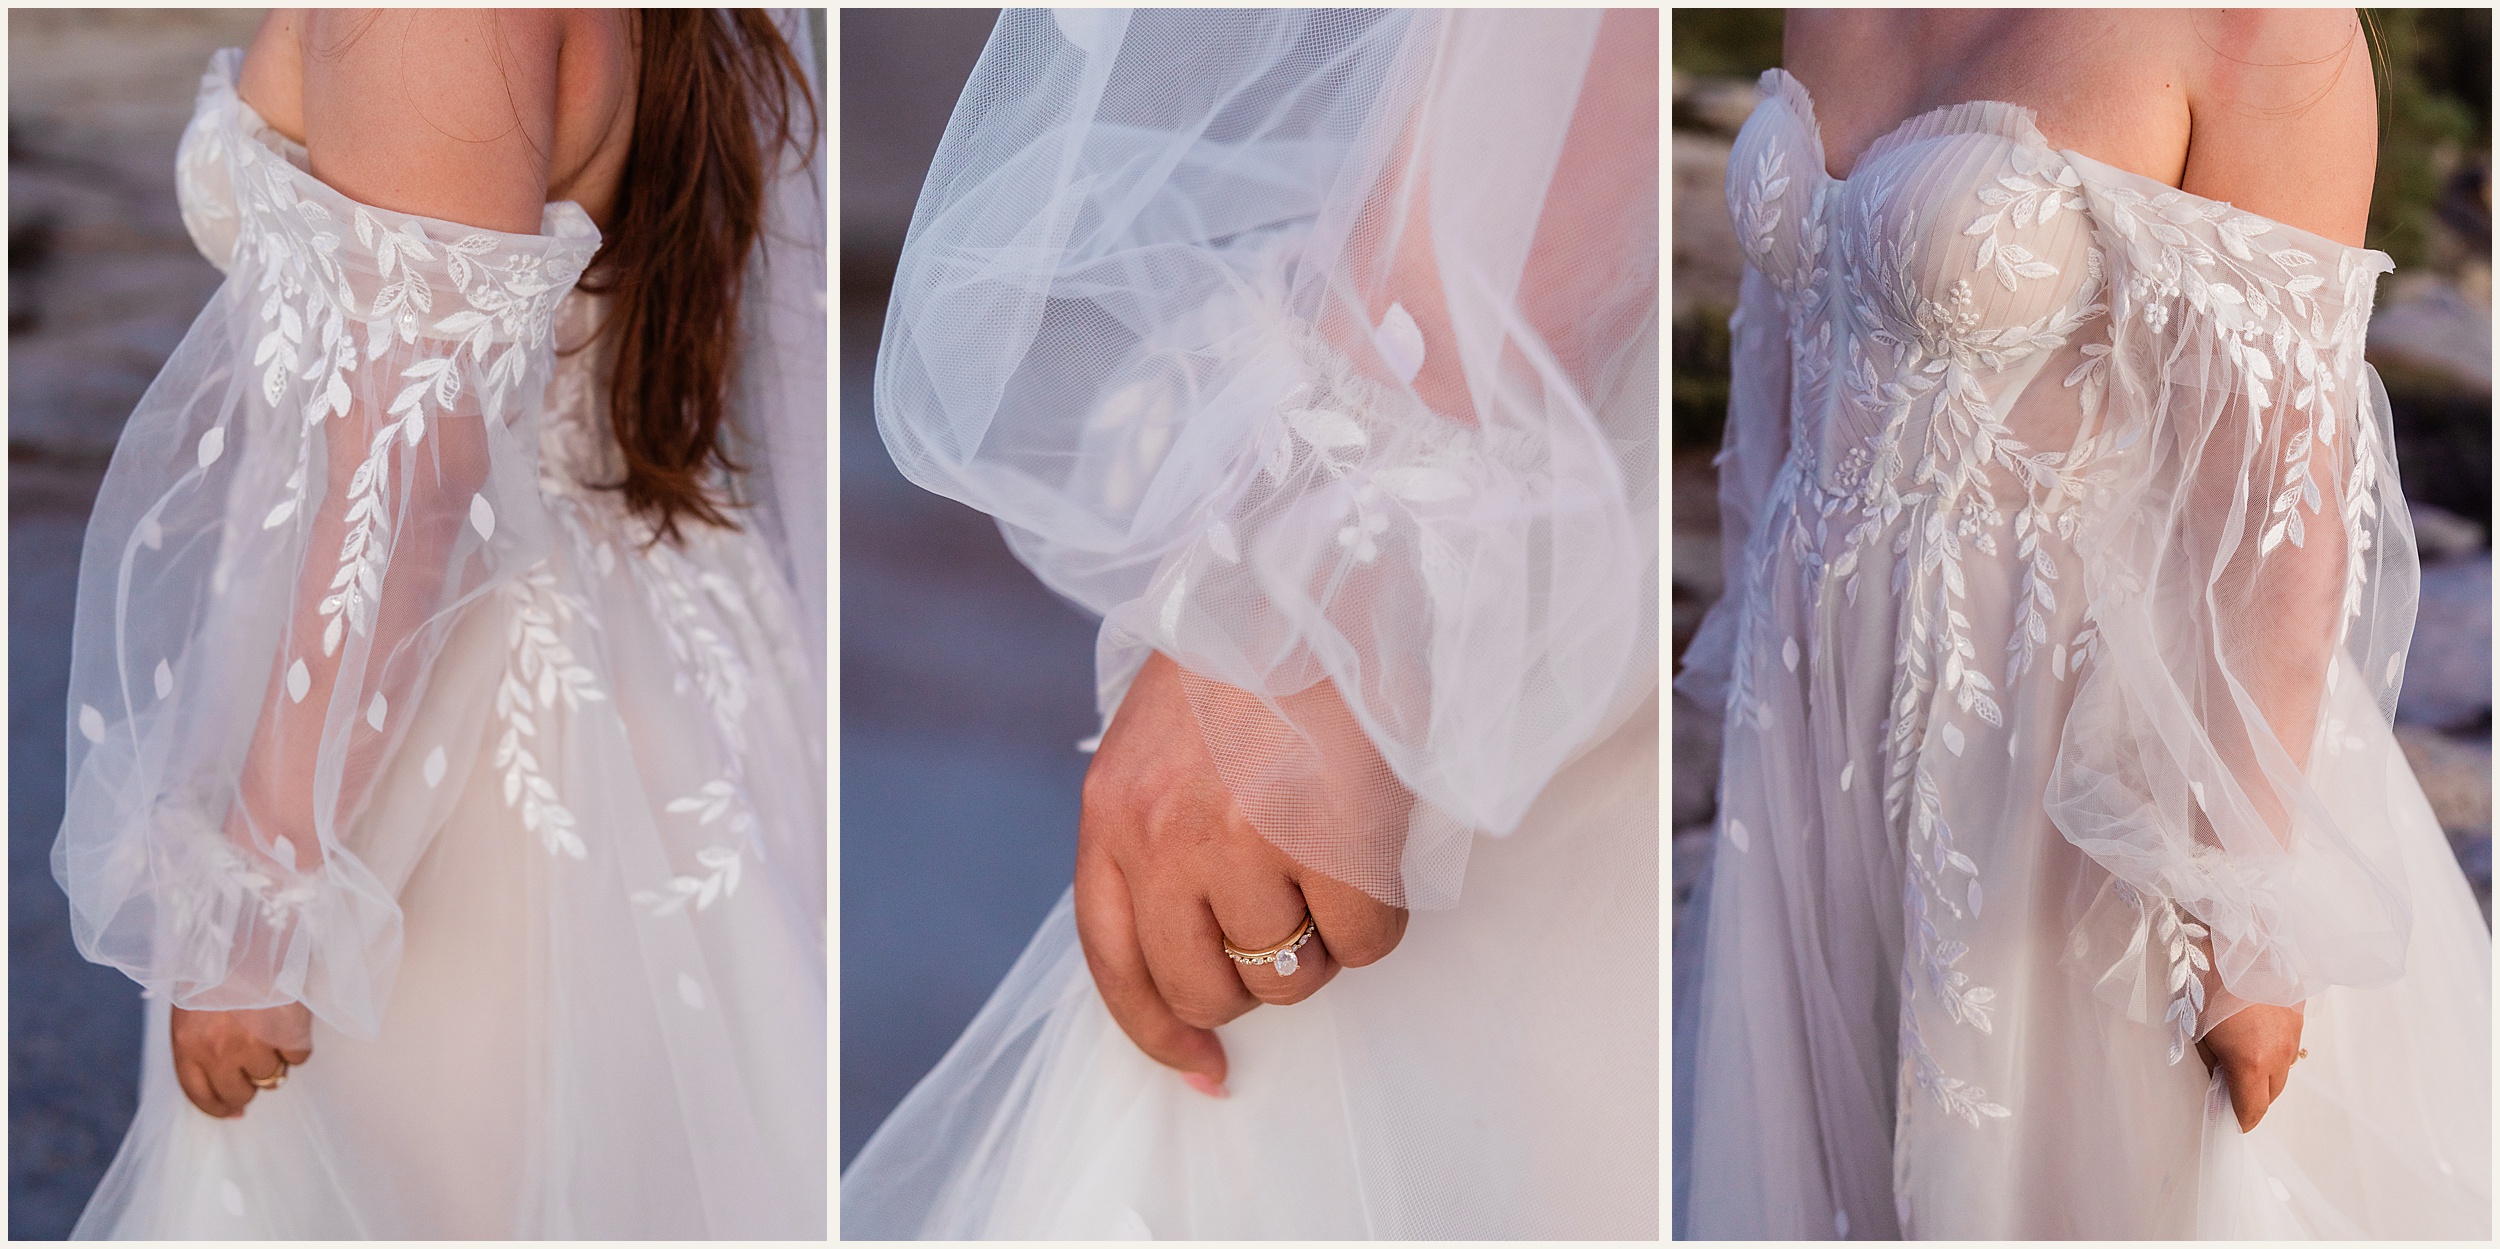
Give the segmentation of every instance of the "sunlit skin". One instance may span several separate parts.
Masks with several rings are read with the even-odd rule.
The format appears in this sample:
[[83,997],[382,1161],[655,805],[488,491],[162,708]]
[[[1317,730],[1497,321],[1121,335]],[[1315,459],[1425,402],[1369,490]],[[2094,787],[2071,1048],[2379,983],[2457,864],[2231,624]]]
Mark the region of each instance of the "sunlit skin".
[[[350,198],[398,211],[511,233],[535,234],[546,202],[573,199],[603,228],[612,212],[630,144],[633,114],[631,32],[625,15],[615,10],[272,10],[248,50],[238,93],[274,130],[306,146],[312,173]],[[301,1003],[256,1010],[172,1011],[171,1037],[176,1078],[194,1105],[214,1117],[240,1116],[263,1082],[312,1057],[311,1014]],[[245,760],[241,803],[280,826],[306,868],[319,861],[319,840],[312,830],[313,751],[285,736],[306,724],[264,716]],[[312,666],[313,688],[325,696],[335,675],[335,661]],[[351,430],[366,418],[360,407],[341,418]],[[340,437],[337,447],[361,448],[362,438]]]
[[[1831,175],[1845,178],[1868,147],[1908,119],[1943,105],[1995,99],[2027,106],[2050,144],[2353,246],[2363,245],[2376,158],[2377,110],[2370,62],[2358,16],[2343,9],[1859,10],[1791,10],[1785,26],[1784,65],[1813,96]],[[2209,1067],[2223,1071],[2242,1130],[2253,1128],[2284,1089],[2299,1051],[2303,1016],[2298,1008],[2253,1002],[2214,1027],[2197,1048]],[[2278,629],[2241,661],[2268,671],[2318,674],[2318,680],[2279,682],[2251,693],[2296,767],[2305,762],[2325,670],[2324,630]],[[2260,592],[2270,607],[2295,615],[2325,610],[2342,578],[2343,542],[2312,541],[2309,559],[2266,582]],[[2253,744],[2218,742],[2232,762],[2252,767]]]

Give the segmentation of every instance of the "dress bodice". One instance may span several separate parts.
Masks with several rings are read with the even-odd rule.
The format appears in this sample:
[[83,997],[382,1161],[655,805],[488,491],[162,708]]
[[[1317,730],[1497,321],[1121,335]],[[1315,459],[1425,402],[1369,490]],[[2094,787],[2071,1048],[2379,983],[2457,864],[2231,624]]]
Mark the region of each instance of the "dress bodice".
[[1846,179],[1830,177],[1811,100],[1794,78],[1776,69],[1766,76],[1766,99],[1742,134],[1730,192],[1747,258],[1786,292],[1835,296],[1829,312],[1862,333],[1882,333],[1916,345],[1930,360],[2014,345],[2047,346],[2072,328],[2056,320],[2096,294],[2097,262],[2079,172],[2045,142],[2026,109],[1987,100],[1951,106],[1910,119],[1872,144]]
[[[2027,108],[1988,100],[1952,105],[1909,119],[1871,145],[1845,179],[1830,176],[1811,98],[1794,77],[1774,68],[1762,77],[1763,98],[1732,150],[1727,197],[1746,260],[1775,288],[1789,319],[1799,386],[1794,446],[1822,465],[1825,488],[1848,488],[1831,476],[1855,448],[1919,441],[1928,420],[1959,406],[1995,426],[1972,460],[1991,461],[1997,440],[2011,436],[2036,470],[2079,471],[2120,321],[2162,336],[2184,305],[2227,346],[2227,382],[2262,405],[2286,381],[2348,371],[2360,348],[2375,278],[2393,265],[2382,253],[2346,246],[2048,144]],[[1935,474],[1910,456],[1893,463],[1903,485]]]

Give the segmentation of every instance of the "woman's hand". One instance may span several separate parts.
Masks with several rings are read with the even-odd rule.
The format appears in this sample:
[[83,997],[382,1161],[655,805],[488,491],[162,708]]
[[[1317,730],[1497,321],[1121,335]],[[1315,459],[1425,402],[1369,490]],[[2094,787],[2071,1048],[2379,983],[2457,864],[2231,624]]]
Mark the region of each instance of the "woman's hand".
[[2221,1067],[2242,1132],[2253,1129],[2287,1084],[2289,1070],[2299,1055],[2303,1015],[2296,1009],[2261,1003],[2248,1005],[2213,1028],[2198,1047],[2209,1069]]
[[[1106,1005],[1127,1034],[1148,1056],[1177,1069],[1198,1091],[1221,1097],[1228,1064],[1213,1029],[1263,1003],[1287,1005],[1310,997],[1343,966],[1361,966],[1385,956],[1402,938],[1407,913],[1300,865],[1261,836],[1241,814],[1205,745],[1176,664],[1159,653],[1149,657],[1107,730],[1085,780],[1074,886],[1075,917],[1087,962]],[[1244,950],[1263,950],[1293,937],[1308,912],[1318,930],[1299,950],[1296,974],[1280,976],[1273,963],[1243,967],[1225,955],[1225,940]]]
[[180,1085],[195,1107],[216,1118],[238,1117],[259,1090],[252,1081],[267,1081],[282,1075],[287,1068],[305,1063],[311,1055],[311,1012],[298,1002],[265,1009],[221,1011],[172,1010],[171,1029],[173,1064]]

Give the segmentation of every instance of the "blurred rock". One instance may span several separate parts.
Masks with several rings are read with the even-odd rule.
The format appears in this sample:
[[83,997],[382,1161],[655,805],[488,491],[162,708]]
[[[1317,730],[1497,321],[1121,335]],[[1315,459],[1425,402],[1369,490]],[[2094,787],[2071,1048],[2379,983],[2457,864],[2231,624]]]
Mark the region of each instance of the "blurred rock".
[[1730,143],[1710,135],[1679,129],[1672,134],[1673,181],[1672,246],[1674,273],[1672,288],[1673,314],[1680,317],[1698,308],[1733,309],[1738,296],[1743,260],[1724,195]]
[[2488,720],[2492,707],[2491,558],[2485,553],[2471,558],[2424,565],[2419,609],[2395,716],[2400,722],[2448,730]]
[[956,106],[964,83],[998,19],[996,9],[913,9],[847,8],[841,13],[842,57],[840,86],[844,123],[840,147],[842,212],[841,237],[846,282],[864,268],[885,270],[880,278],[889,278],[939,139]]
[[1672,76],[1672,123],[1678,131],[1692,131],[1732,140],[1758,103],[1759,95],[1756,81],[1748,78],[1696,76],[1677,71]]
[[2482,551],[2487,543],[2487,535],[2482,525],[2432,504],[2412,502],[2408,507],[2421,562],[2427,564],[2470,557]]
[[110,455],[123,421],[221,279],[219,272],[197,253],[181,223],[174,182],[175,151],[209,58],[217,48],[247,44],[260,20],[261,10],[20,10],[10,13],[10,311],[9,432],[13,458],[37,457],[65,463],[98,464]]
[[1715,816],[1722,724],[1720,718],[1679,695],[1671,702],[1670,727],[1674,764],[1671,815],[1672,825],[1678,829],[1697,824],[1708,824]]
[[2492,754],[2488,739],[2476,740],[2449,736],[2418,725],[2399,724],[2394,733],[2443,828],[2452,834],[2489,834],[2491,827],[2492,789]]
[[2487,305],[2478,306],[2452,281],[2432,272],[2417,272],[2392,278],[2386,298],[2372,317],[2367,338],[2367,353],[2372,363],[2445,378],[2459,390],[2487,395],[2491,387],[2491,316]]
[[1714,828],[1711,824],[1678,827],[1673,834],[1672,888],[1673,892],[1674,920],[1680,927],[1682,914],[1700,874],[1709,859]]

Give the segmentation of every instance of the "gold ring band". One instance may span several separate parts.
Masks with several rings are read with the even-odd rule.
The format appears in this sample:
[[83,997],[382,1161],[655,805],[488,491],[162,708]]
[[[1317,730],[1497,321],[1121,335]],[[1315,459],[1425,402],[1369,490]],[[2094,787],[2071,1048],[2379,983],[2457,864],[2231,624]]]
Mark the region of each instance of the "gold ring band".
[[285,1060],[281,1059],[280,1066],[275,1074],[265,1079],[247,1076],[247,1081],[256,1088],[266,1091],[276,1089],[283,1084],[290,1066]]
[[1298,968],[1299,960],[1297,952],[1316,932],[1315,920],[1306,912],[1306,916],[1294,934],[1276,945],[1255,951],[1245,951],[1233,945],[1227,937],[1223,942],[1224,953],[1235,962],[1247,966],[1274,964],[1278,975],[1291,976]]

